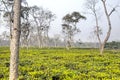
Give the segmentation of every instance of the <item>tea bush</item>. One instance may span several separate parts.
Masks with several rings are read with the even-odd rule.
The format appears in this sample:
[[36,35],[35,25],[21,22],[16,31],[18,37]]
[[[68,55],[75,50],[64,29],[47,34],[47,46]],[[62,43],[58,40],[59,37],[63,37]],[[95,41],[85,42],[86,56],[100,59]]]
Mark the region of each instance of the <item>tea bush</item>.
[[[70,49],[69,51],[63,48],[58,49],[60,48],[40,49],[30,48],[29,50],[21,49],[20,48],[20,53],[19,72],[19,80],[120,80],[120,53],[118,50],[116,54],[112,53],[114,51],[106,50],[103,56],[101,56],[99,55],[99,51],[95,49]],[[10,56],[9,58],[10,52],[8,47],[1,47],[0,50],[0,80],[8,80],[9,76],[9,62]]]

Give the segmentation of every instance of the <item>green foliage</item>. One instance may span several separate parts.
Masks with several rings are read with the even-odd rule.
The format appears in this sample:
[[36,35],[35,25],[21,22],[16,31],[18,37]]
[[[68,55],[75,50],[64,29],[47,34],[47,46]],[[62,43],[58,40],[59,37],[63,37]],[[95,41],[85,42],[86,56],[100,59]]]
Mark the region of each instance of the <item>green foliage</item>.
[[[60,48],[60,49],[38,49],[30,48],[29,50],[21,49],[20,53],[19,72],[19,80],[119,80],[120,78],[120,52],[118,52],[117,54],[113,54],[109,53],[112,51],[105,51],[105,55],[102,56],[98,55],[99,51],[94,49],[72,49],[68,51],[68,50]],[[3,47],[1,47],[0,50],[0,80],[8,80],[9,76],[9,57],[10,53],[9,48]]]

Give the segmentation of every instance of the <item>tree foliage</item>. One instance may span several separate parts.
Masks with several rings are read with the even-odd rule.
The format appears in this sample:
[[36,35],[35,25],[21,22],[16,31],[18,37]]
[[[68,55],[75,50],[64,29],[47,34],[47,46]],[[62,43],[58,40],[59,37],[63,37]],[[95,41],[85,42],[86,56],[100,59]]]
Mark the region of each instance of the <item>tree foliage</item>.
[[62,21],[63,19],[62,30],[63,34],[64,33],[66,37],[65,38],[67,39],[65,39],[67,43],[67,48],[72,46],[71,45],[71,44],[73,40],[74,35],[80,32],[80,30],[77,26],[77,23],[82,19],[86,19],[86,17],[82,15],[78,12],[74,12],[70,14],[67,14],[63,17]]

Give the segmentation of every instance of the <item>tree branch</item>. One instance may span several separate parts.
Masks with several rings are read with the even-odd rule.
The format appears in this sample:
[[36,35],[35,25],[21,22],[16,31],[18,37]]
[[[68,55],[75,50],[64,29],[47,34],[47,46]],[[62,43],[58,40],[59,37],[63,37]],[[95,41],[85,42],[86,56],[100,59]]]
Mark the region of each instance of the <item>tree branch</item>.
[[7,6],[3,0],[2,1],[3,3],[8,12],[9,12],[9,10]]
[[116,8],[120,7],[119,5],[118,5],[114,7],[109,14],[110,17],[111,15],[115,10],[116,12]]
[[115,10],[115,8],[113,8],[109,14],[110,17],[111,15]]
[[1,11],[6,11],[4,10],[0,10]]
[[106,2],[106,0],[101,0],[102,2]]

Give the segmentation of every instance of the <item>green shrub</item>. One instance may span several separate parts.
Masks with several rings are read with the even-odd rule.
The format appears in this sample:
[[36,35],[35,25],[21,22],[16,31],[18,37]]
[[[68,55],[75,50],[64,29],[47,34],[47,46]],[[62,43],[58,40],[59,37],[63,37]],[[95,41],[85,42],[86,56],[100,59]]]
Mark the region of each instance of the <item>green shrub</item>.
[[[26,50],[25,49],[21,49],[20,53],[19,72],[19,80],[119,80],[120,78],[120,54],[109,54],[113,51],[109,50],[105,51],[104,55],[103,56],[99,56],[98,50],[94,49],[79,49],[73,48],[75,49],[70,49],[69,51],[63,48],[52,48],[48,49],[44,48],[45,49],[40,49],[30,48],[26,53]],[[0,80],[8,80],[9,76],[9,62],[10,56],[9,58],[10,53],[9,48],[6,47],[2,48],[1,46],[0,51]],[[120,53],[119,50],[118,52]]]

